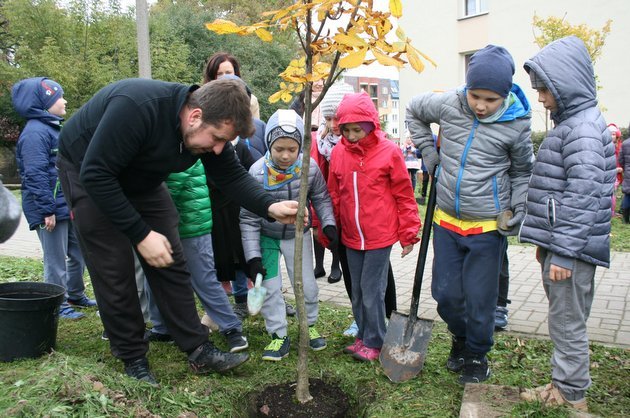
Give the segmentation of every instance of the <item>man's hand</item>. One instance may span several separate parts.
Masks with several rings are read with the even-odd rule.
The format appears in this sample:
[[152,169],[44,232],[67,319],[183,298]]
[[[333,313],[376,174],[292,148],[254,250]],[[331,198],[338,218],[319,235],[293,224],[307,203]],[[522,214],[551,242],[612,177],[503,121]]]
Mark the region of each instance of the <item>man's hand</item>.
[[520,229],[520,225],[525,217],[525,212],[524,205],[518,205],[514,210],[513,216],[505,222],[505,228],[502,228],[500,219],[501,215],[499,216],[498,225],[498,232],[505,236],[513,236],[517,235]]
[[172,253],[173,253],[171,245],[167,238],[163,235],[152,230],[137,246],[138,251],[148,264],[153,267],[162,268],[170,266],[173,262]]
[[45,217],[44,230],[45,228],[48,232],[52,232],[56,226],[56,218],[54,214],[47,217]]
[[572,270],[568,269],[552,264],[550,264],[550,269],[549,274],[550,280],[554,281],[558,281],[565,280],[570,278],[572,274]]
[[[284,224],[295,224],[297,215],[298,205],[298,201],[283,201],[277,202],[269,206],[268,211],[269,216]],[[308,207],[305,210],[304,222],[304,226],[308,226]]]
[[411,245],[404,246],[402,249],[401,258],[403,258],[410,253],[411,253],[414,247],[414,244],[409,244]]

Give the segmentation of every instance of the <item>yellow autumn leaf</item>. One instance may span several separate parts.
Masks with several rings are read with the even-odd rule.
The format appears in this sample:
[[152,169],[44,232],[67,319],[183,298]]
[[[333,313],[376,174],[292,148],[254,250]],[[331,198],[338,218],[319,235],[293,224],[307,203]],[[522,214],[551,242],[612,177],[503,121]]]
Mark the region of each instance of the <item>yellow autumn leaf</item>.
[[207,29],[216,33],[220,35],[223,34],[228,34],[237,33],[242,29],[237,25],[230,21],[221,19],[217,19],[211,23],[206,23],[206,27]]
[[255,32],[258,37],[263,41],[266,42],[270,42],[273,40],[273,36],[270,32],[265,29],[261,28],[257,28]]
[[402,0],[390,0],[389,3],[389,8],[391,13],[394,17],[399,18],[402,16]]
[[381,52],[374,49],[371,49],[372,54],[374,55],[378,62],[382,65],[389,66],[402,67],[403,65],[402,61],[397,60],[394,58],[382,53]]
[[275,103],[279,101],[282,96],[282,94],[285,92],[282,90],[271,95],[268,99],[270,103]]
[[392,47],[393,51],[398,52],[404,52],[407,48],[407,44],[404,42],[396,41],[398,42],[393,42]]
[[365,59],[368,48],[362,48],[358,50],[347,55],[340,59],[338,65],[342,68],[355,68],[361,65]]
[[418,54],[428,61],[435,67],[437,67],[437,63],[428,56],[417,49],[410,44],[411,40],[408,41],[408,46],[407,51],[408,53],[411,49],[412,50],[417,54]]
[[409,62],[413,69],[420,73],[424,70],[425,67],[419,57],[414,50],[410,49],[407,52],[407,57],[409,61]]
[[377,31],[379,35],[379,38],[382,38],[391,31],[392,27],[392,25],[389,19],[384,19],[375,27],[377,27]]
[[406,35],[404,31],[401,26],[398,26],[395,32],[397,37],[402,41],[405,41],[406,39]]
[[355,48],[362,48],[368,45],[365,40],[361,39],[358,35],[354,35],[350,36],[342,33],[338,33],[333,38],[337,43]]

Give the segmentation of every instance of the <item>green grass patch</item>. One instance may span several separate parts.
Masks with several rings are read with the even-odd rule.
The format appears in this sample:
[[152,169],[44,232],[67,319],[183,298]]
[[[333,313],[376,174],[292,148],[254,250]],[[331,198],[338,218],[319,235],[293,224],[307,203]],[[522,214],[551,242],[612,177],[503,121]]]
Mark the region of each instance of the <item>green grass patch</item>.
[[[290,319],[289,335],[293,338],[290,356],[278,363],[264,362],[260,359],[264,347],[269,341],[261,316],[247,319],[244,325],[250,344],[250,360],[234,372],[223,375],[196,376],[189,370],[185,355],[172,344],[152,342],[148,356],[153,371],[162,387],[155,389],[125,377],[122,363],[112,356],[107,342],[100,339],[102,327],[94,309],[86,309],[87,318],[79,321],[59,321],[56,352],[37,359],[0,363],[0,416],[21,417],[47,416],[52,417],[158,416],[169,417],[185,416],[240,417],[245,413],[249,393],[258,391],[267,385],[295,380],[297,353],[297,327],[295,319]],[[436,322],[424,368],[419,376],[402,384],[391,384],[378,364],[359,363],[340,351],[352,341],[340,335],[349,323],[349,309],[321,303],[318,331],[327,337],[328,349],[309,355],[310,375],[337,385],[348,394],[352,402],[351,416],[370,417],[457,417],[464,388],[457,384],[457,376],[447,371],[444,366],[450,347],[450,338],[443,324]],[[548,383],[550,373],[549,358],[553,347],[548,340],[520,337],[506,333],[496,334],[495,348],[489,355],[493,374],[488,383],[532,387]],[[630,416],[630,351],[591,343],[592,357],[591,373],[594,384],[588,394],[589,408],[594,414],[607,417]],[[0,256],[0,282],[41,277],[41,261]],[[536,403],[519,403],[506,416],[551,417],[567,416],[566,408],[546,408]],[[220,334],[211,334],[211,338],[222,350],[227,348],[225,340]]]

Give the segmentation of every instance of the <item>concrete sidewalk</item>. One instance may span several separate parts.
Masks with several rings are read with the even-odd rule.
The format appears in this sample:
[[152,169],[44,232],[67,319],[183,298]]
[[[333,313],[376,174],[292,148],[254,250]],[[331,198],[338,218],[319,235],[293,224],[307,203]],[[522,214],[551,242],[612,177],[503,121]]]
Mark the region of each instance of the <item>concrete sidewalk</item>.
[[[589,337],[592,341],[630,348],[630,253],[612,252],[611,269],[597,268],[595,298],[588,324]],[[508,331],[518,333],[548,337],[547,312],[548,307],[540,276],[540,268],[535,259],[535,247],[514,245],[509,247],[510,273],[510,287],[509,296],[512,302],[509,306],[509,324]],[[398,307],[400,312],[408,313],[419,246],[417,244],[412,254],[400,259],[400,246],[395,246],[392,252],[391,260],[397,285]],[[36,233],[29,230],[24,217],[18,230],[11,239],[0,245],[0,255],[42,258],[42,252]],[[439,320],[436,310],[436,305],[430,295],[432,254],[432,248],[430,247],[424,275],[419,312],[419,317]],[[318,281],[320,288],[320,300],[346,306],[350,306],[343,282],[328,284],[325,277]],[[325,266],[328,272],[330,264],[330,252],[326,252]],[[293,297],[292,290],[289,286],[286,293]]]

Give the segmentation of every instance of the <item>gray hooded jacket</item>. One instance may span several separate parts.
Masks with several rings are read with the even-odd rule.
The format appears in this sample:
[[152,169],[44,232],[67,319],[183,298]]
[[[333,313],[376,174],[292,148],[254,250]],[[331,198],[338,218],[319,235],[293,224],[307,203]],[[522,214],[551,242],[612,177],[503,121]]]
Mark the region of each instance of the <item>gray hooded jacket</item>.
[[[295,235],[295,225],[288,225],[264,219],[241,207],[240,222],[242,241],[245,258],[248,261],[256,257],[261,257],[260,234],[276,239],[293,239]],[[316,162],[311,158],[308,177],[309,187],[307,198],[307,205],[312,204],[324,229],[327,226],[335,226],[335,222],[331,200],[324,178]],[[286,200],[298,200],[301,180],[297,179],[277,189],[269,191],[277,201]],[[249,172],[259,183],[264,184],[265,168],[265,158],[263,157],[253,164]],[[302,154],[297,158],[302,158]]]
[[407,108],[406,118],[413,141],[420,150],[435,146],[430,124],[438,123],[442,130],[440,154],[440,165],[438,170],[437,203],[440,209],[460,219],[469,220],[493,220],[502,212],[524,204],[528,181],[533,163],[533,156],[530,127],[530,106],[520,87],[514,84],[511,91],[512,103],[500,119],[492,123],[480,123],[468,106],[464,88],[443,93],[427,93],[414,97]]
[[572,259],[578,259],[592,264],[609,267],[609,240],[612,196],[616,167],[614,146],[605,121],[597,107],[594,72],[590,57],[582,41],[575,36],[563,38],[548,45],[523,65],[527,72],[535,71],[536,76],[543,81],[555,98],[557,109],[551,116],[555,124],[541,145],[529,184],[527,199],[527,213],[520,232],[520,240],[538,245],[553,253],[551,263],[564,268],[572,269]]

